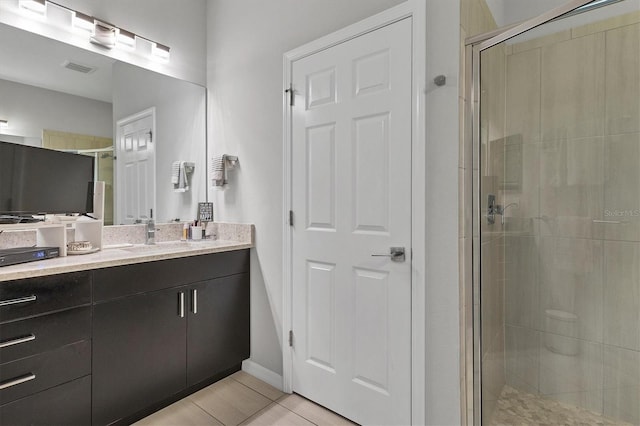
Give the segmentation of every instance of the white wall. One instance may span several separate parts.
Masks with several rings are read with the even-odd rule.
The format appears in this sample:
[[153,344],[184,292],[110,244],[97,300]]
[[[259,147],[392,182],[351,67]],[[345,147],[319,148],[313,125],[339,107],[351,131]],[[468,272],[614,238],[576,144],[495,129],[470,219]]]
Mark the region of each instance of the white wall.
[[[156,208],[155,217],[157,222],[167,222],[177,218],[187,221],[196,219],[197,201],[205,201],[206,195],[205,175],[206,171],[206,90],[201,86],[155,73],[124,63],[115,63],[113,67],[113,124],[121,119],[152,107],[156,107],[156,133],[153,140],[156,145]],[[170,180],[173,161],[190,161],[196,164],[195,171],[191,178],[191,188],[189,192],[181,193],[174,192]]]
[[[461,425],[460,414],[460,349],[458,237],[458,218],[459,98],[460,34],[460,2],[448,0],[427,0],[426,133],[426,171],[427,193],[425,198],[426,208],[426,416],[428,425]],[[441,73],[448,78],[445,87],[436,88],[432,80]]]
[[285,221],[282,206],[283,166],[282,157],[282,98],[283,54],[287,51],[402,2],[401,0],[209,0],[207,14],[207,86],[210,92],[209,127],[210,153],[239,155],[240,168],[230,172],[230,185],[225,191],[210,191],[210,198],[214,203],[217,220],[249,222],[256,224],[256,247],[251,256],[251,360],[278,374],[282,373],[281,331],[282,309],[282,225]]
[[8,120],[10,128],[2,131],[10,135],[42,139],[42,129],[55,130],[111,138],[113,134],[112,113],[112,104],[104,102],[4,80],[0,80],[0,118]]
[[140,35],[171,47],[171,59],[169,63],[162,63],[137,54],[130,54],[119,49],[106,50],[89,43],[87,35],[73,33],[68,25],[55,26],[50,22],[29,18],[17,12],[18,0],[0,0],[0,22],[4,23],[62,41],[67,43],[171,76],[204,85],[206,81],[206,40],[204,36],[206,29],[206,8],[207,0],[92,0],[55,0],[61,5],[104,20]]

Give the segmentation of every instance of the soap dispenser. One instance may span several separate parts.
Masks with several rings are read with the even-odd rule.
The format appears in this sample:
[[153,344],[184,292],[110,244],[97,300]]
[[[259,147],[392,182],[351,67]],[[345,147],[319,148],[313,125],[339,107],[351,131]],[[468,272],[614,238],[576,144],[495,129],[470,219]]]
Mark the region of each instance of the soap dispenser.
[[151,245],[155,244],[155,222],[153,218],[153,209],[150,209],[150,216],[147,222],[146,243],[147,245]]

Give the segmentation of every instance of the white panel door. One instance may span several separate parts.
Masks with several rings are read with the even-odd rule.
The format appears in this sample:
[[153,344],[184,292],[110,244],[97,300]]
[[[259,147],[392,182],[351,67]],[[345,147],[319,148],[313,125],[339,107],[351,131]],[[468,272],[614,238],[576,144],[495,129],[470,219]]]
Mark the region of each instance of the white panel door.
[[153,138],[155,125],[155,112],[153,108],[118,121],[117,126],[117,173],[116,177],[117,187],[117,210],[116,224],[130,224],[149,219],[150,210],[155,208],[155,142]]
[[[410,424],[411,406],[411,131],[411,20],[408,18],[294,62],[292,66],[292,81],[296,95],[292,113],[292,204],[294,219],[292,247],[293,301],[293,390],[361,424]],[[405,247],[406,261],[396,262],[389,257],[373,257],[372,254],[389,254],[391,247]]]

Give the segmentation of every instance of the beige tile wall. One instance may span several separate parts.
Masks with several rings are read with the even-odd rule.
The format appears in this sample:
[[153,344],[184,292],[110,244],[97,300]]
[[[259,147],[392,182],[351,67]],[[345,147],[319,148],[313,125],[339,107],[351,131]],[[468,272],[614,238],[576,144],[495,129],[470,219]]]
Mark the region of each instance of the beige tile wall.
[[[501,199],[519,204],[518,208],[509,211],[505,239],[505,338],[506,382],[516,388],[586,408],[600,414],[636,424],[640,423],[640,214],[640,16],[639,12],[512,45],[506,51],[506,135],[520,134],[522,139],[522,185],[520,190],[504,190]],[[577,316],[574,325],[559,329],[549,320],[549,311],[560,311]],[[576,349],[573,355],[555,353],[550,349],[554,344]]]

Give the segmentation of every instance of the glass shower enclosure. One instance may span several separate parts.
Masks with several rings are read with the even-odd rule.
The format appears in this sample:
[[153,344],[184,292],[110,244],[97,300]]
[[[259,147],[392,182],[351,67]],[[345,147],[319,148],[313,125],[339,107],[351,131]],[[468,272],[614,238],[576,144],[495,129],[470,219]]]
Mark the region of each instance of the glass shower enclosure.
[[473,53],[473,83],[469,85],[473,101],[473,236],[473,321],[474,423],[487,425],[560,424],[640,424],[640,2],[636,0],[597,1],[572,1],[536,19],[473,41],[467,49]]

